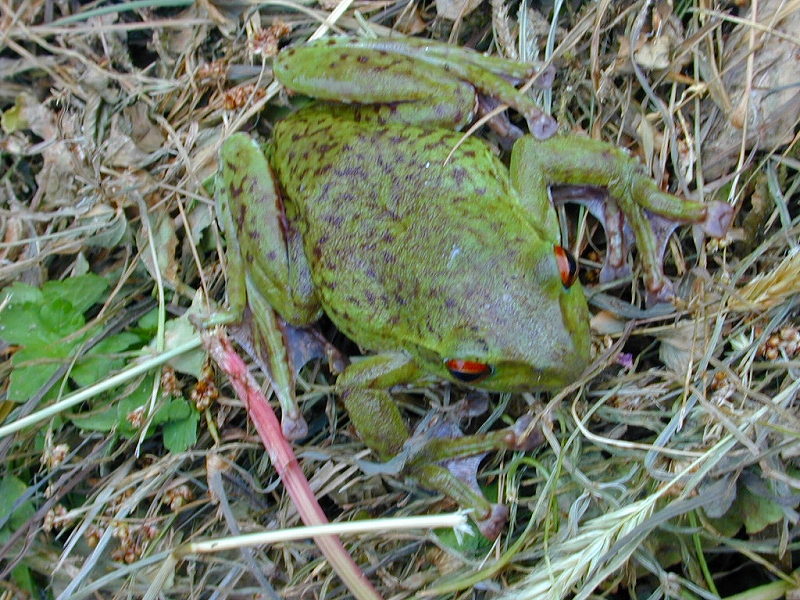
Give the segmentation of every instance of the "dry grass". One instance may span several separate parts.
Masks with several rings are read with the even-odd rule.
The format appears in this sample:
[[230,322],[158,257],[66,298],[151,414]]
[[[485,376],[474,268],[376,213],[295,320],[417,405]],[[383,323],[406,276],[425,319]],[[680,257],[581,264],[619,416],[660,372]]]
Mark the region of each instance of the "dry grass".
[[[584,3],[562,11],[554,28],[544,16],[495,0],[454,21],[437,18],[434,6],[403,2],[273,3],[259,11],[233,3],[79,5],[41,0],[0,1],[1,217],[0,288],[21,281],[36,287],[94,272],[109,284],[68,334],[72,352],[35,354],[11,364],[25,343],[9,338],[2,373],[8,399],[0,404],[0,598],[142,597],[151,589],[171,598],[271,597],[336,598],[349,596],[309,540],[187,557],[159,580],[159,569],[181,543],[300,524],[239,403],[204,363],[186,313],[205,313],[223,298],[222,240],[214,223],[209,183],[221,141],[241,127],[267,134],[280,102],[271,81],[267,28],[279,19],[292,26],[284,42],[305,40],[325,22],[336,31],[400,29],[516,57],[551,59],[560,75],[553,93],[539,97],[563,127],[624,145],[645,161],[656,179],[679,193],[733,203],[738,215],[729,239],[697,248],[686,231],[670,245],[668,271],[684,275],[675,310],[666,317],[639,311],[627,327],[609,310],[597,317],[598,369],[546,405],[555,425],[538,453],[493,456],[482,464],[480,479],[512,507],[511,522],[496,544],[421,531],[387,531],[346,538],[346,546],[384,597],[521,598],[601,597],[778,598],[798,585],[798,407],[798,167],[800,2],[769,0],[738,8],[727,3]],[[332,395],[330,375],[314,365],[303,372],[301,401],[313,432],[297,451],[312,486],[332,521],[451,512],[454,506],[394,477],[367,477],[355,461],[370,458]],[[61,328],[72,317],[62,300],[48,295],[25,326]],[[25,366],[50,372],[34,391],[19,398],[9,386],[12,371]],[[424,393],[438,403],[460,399],[463,391],[434,386]],[[424,402],[399,398],[415,421],[426,411]],[[76,370],[93,350],[99,356],[89,376]],[[506,399],[492,398],[492,421],[499,419]],[[98,380],[103,386],[76,398],[71,393]],[[625,298],[638,303],[639,288],[632,284]],[[544,400],[527,395],[521,400],[544,408]],[[180,356],[167,361],[162,352],[177,347]],[[618,364],[619,351],[630,355],[630,364]]]

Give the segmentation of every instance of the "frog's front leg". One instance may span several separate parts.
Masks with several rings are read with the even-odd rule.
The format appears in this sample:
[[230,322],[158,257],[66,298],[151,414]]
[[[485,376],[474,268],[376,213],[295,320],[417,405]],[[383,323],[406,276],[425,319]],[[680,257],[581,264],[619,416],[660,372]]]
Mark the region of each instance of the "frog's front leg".
[[522,199],[534,213],[552,215],[548,227],[553,228],[556,223],[549,206],[548,186],[561,184],[598,187],[606,191],[609,199],[602,201],[594,194],[588,194],[586,198],[572,198],[568,200],[584,204],[606,229],[608,248],[606,262],[601,273],[601,282],[609,281],[628,271],[627,260],[628,226],[636,241],[650,303],[667,301],[672,295],[672,285],[663,273],[663,257],[669,237],[679,223],[691,223],[700,227],[704,233],[713,237],[724,237],[731,223],[734,209],[723,202],[703,203],[685,200],[662,191],[644,171],[640,162],[611,144],[586,138],[574,137],[556,137],[541,142],[525,136],[515,144],[511,162],[511,176],[518,190],[525,190]]
[[[505,506],[490,502],[484,497],[475,480],[475,471],[480,460],[485,453],[496,450],[529,450],[541,443],[540,431],[532,427],[532,418],[526,414],[510,427],[480,435],[462,435],[454,425],[435,427],[419,434],[411,435],[390,395],[385,388],[412,381],[422,375],[418,367],[406,354],[395,353],[370,356],[348,367],[337,382],[337,390],[344,403],[351,420],[362,439],[383,460],[401,464],[402,473],[426,488],[438,491],[452,499],[464,508],[472,510],[472,516],[483,535],[490,539],[496,538],[504,526],[508,512]],[[465,457],[478,457],[474,462],[465,461]]]
[[218,216],[226,234],[228,266],[227,293],[232,321],[241,319],[246,303],[250,306],[255,324],[252,340],[254,353],[265,359],[274,388],[282,409],[282,429],[289,440],[306,436],[307,428],[294,396],[294,369],[288,354],[283,320],[295,326],[308,325],[317,319],[321,309],[316,298],[299,236],[289,223],[267,160],[258,145],[244,134],[235,134],[226,140],[220,152],[220,169],[217,181]]

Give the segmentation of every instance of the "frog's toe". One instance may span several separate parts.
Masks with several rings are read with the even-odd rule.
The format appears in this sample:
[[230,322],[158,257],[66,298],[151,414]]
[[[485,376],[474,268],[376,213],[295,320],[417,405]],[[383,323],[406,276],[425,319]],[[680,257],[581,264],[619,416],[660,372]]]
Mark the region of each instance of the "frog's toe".
[[499,504],[492,504],[489,516],[481,520],[476,520],[476,525],[483,536],[490,540],[495,540],[503,530],[508,519],[509,509],[505,505]]
[[528,117],[527,120],[531,134],[538,140],[545,140],[555,135],[558,129],[557,121],[549,115],[543,112],[539,112]]
[[528,451],[545,441],[541,429],[533,416],[525,414],[507,428],[476,436],[464,436],[457,424],[448,419],[443,419],[431,426],[422,434],[426,438],[417,449],[417,453],[411,465],[411,473],[423,486],[442,492],[457,502],[464,508],[472,510],[472,516],[482,534],[489,539],[496,539],[507,520],[508,510],[505,506],[489,502],[484,496],[477,479],[477,470],[487,451],[497,449]]
[[518,419],[514,424],[506,429],[507,441],[507,448],[519,451],[529,451],[541,445],[544,441],[544,436],[541,429],[530,414],[525,414]]
[[657,289],[646,289],[645,303],[648,308],[651,308],[661,304],[668,303],[675,295],[673,284],[668,280],[664,279],[661,284]]
[[721,238],[726,235],[732,223],[734,210],[732,206],[724,202],[710,202],[707,207],[704,218],[699,224],[704,233],[710,237]]
[[293,441],[305,438],[308,434],[308,426],[306,421],[300,413],[292,414],[287,412],[282,415],[281,422],[281,428],[283,433],[287,440]]

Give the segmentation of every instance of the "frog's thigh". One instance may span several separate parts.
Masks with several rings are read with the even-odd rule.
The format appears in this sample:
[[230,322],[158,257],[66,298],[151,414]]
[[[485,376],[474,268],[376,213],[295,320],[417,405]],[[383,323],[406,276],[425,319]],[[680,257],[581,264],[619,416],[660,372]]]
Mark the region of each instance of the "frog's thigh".
[[[425,124],[458,128],[469,122],[476,107],[476,94],[473,86],[450,75],[446,70],[409,56],[377,49],[350,47],[340,44],[330,45],[323,42],[287,48],[276,57],[273,67],[275,76],[282,84],[293,91],[328,101],[374,105],[371,109],[383,119],[410,124]],[[360,107],[362,115],[367,111],[366,107]]]
[[309,268],[302,250],[300,236],[292,235],[287,239],[282,223],[286,221],[277,187],[267,160],[258,145],[245,134],[234,134],[224,143],[220,153],[222,189],[219,193],[220,210],[227,233],[230,261],[240,261],[248,276],[248,298],[257,293],[284,318],[294,325],[304,325],[314,321],[320,312],[311,281]]

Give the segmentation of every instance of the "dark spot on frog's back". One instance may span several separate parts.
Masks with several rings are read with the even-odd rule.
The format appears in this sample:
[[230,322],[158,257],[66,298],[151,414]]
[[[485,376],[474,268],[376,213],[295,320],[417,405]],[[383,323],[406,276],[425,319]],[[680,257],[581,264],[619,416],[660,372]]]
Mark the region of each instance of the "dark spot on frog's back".
[[322,258],[325,244],[329,241],[329,234],[325,234],[319,238],[312,251],[315,258],[318,262]]
[[431,140],[426,142],[423,146],[424,152],[423,154],[427,152],[431,152],[440,148],[445,144],[444,139],[440,136],[435,136],[429,135],[424,139]]
[[236,216],[236,222],[240,230],[246,221],[247,215],[247,210],[244,205],[240,205],[239,208],[238,213]]
[[445,307],[449,310],[451,310],[457,307],[457,303],[454,298],[448,296],[445,300]]
[[327,213],[321,216],[322,220],[330,225],[335,228],[341,227],[344,223],[344,218],[341,214],[331,213]]
[[231,184],[228,189],[228,193],[230,198],[234,199],[238,199],[241,194],[242,194],[243,190],[243,185],[235,185]]
[[333,169],[333,165],[329,163],[317,168],[314,172],[314,176],[319,177],[328,173]]
[[365,64],[369,62],[369,57],[365,55],[360,55],[357,57],[357,61],[360,63]]

